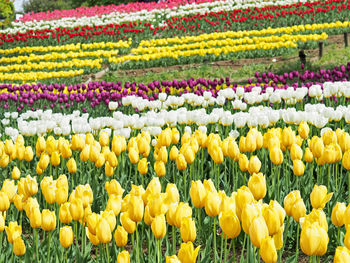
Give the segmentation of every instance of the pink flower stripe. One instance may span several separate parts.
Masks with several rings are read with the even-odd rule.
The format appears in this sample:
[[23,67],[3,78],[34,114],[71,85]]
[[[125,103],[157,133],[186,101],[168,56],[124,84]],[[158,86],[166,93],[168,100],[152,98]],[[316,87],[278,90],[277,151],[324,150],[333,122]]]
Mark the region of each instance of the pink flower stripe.
[[35,20],[49,20],[58,19],[66,17],[76,17],[76,18],[85,16],[88,17],[97,15],[101,15],[108,14],[113,12],[128,13],[144,10],[163,9],[176,7],[182,5],[193,3],[213,2],[218,0],[168,0],[163,2],[159,2],[139,3],[140,2],[117,5],[98,6],[88,7],[82,7],[74,9],[64,10],[57,10],[45,12],[32,13],[28,13],[24,15],[19,19],[24,22]]

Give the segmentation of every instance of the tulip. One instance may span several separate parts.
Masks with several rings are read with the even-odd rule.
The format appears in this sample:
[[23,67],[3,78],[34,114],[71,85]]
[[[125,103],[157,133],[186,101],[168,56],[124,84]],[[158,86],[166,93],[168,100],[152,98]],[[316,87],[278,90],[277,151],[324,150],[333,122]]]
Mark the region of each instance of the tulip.
[[17,224],[19,223],[11,221],[8,226],[5,227],[7,237],[8,241],[8,242],[12,244],[16,238],[20,237],[22,233],[22,227]]
[[178,190],[175,184],[169,184],[171,183],[167,184],[166,191],[165,190],[166,196],[165,202],[168,206],[169,205],[172,203],[178,203],[180,199],[179,191]]
[[56,188],[55,193],[55,201],[56,201],[58,205],[62,205],[63,203],[67,202],[68,194],[68,187],[58,187],[60,188]]
[[114,179],[110,180],[112,181],[107,181],[105,184],[105,189],[107,192],[109,196],[113,194],[117,195],[115,196],[119,196],[123,195],[124,191],[124,190],[119,183],[119,182]]
[[304,161],[309,163],[313,161],[313,155],[309,147],[308,146],[305,150],[304,157]]
[[253,175],[249,178],[248,185],[249,190],[250,190],[254,197],[257,201],[265,197],[266,193],[266,183],[265,176],[261,173],[255,174],[257,173],[253,173]]
[[128,251],[124,250],[125,251],[120,252],[117,257],[117,263],[130,263],[130,256]]
[[320,158],[323,154],[324,150],[324,146],[323,142],[320,138],[316,137],[315,142],[313,144],[313,148],[311,148],[312,152],[312,154],[313,154],[315,158]]
[[139,222],[142,220],[144,211],[144,204],[141,198],[137,196],[131,196],[129,202],[128,212],[130,219],[134,221],[135,222]]
[[68,172],[71,173],[75,173],[77,170],[77,166],[75,161],[74,158],[70,158],[67,163],[66,166],[67,164]]
[[261,162],[257,156],[252,156],[249,161],[248,166],[248,172],[251,174],[255,173],[259,173],[261,166]]
[[291,146],[295,141],[295,135],[292,130],[291,127],[285,127],[282,132],[282,142],[283,146],[289,149]]
[[291,147],[290,151],[291,157],[291,159],[292,161],[297,160],[301,160],[301,159],[303,155],[302,149],[301,149],[299,145],[295,144],[294,143]]
[[303,121],[299,124],[298,131],[298,132],[301,138],[305,140],[305,138],[306,140],[309,134],[309,128],[308,124],[304,121]]
[[15,166],[12,171],[12,175],[11,173],[12,179],[17,180],[20,178],[21,173],[19,169]]
[[216,217],[219,213],[221,201],[217,192],[215,190],[215,192],[210,191],[208,192],[207,192],[205,204],[205,211],[208,216],[212,217]]
[[154,164],[154,169],[156,173],[157,176],[160,177],[164,177],[166,172],[166,170],[164,162],[160,161],[156,161]]
[[116,218],[113,212],[114,211],[104,211],[101,213],[101,217],[104,218],[107,222],[110,228],[110,231],[113,232],[114,228],[115,230],[116,222]]
[[110,226],[105,218],[101,217],[98,223],[97,222],[96,234],[100,242],[105,244],[110,242],[112,238],[112,235]]
[[247,135],[245,139],[245,147],[244,147],[246,151],[251,153],[255,151],[257,147],[256,144],[256,137],[254,133],[250,130]]
[[139,159],[139,153],[137,148],[133,147],[129,149],[128,157],[129,157],[131,163],[134,164],[138,163]]
[[175,145],[173,146],[172,147],[169,154],[169,158],[171,161],[175,161],[177,158],[179,154],[179,152],[176,146]]
[[241,228],[239,220],[235,213],[232,211],[226,211],[222,213],[221,213],[219,217],[219,224],[223,232],[226,236],[227,238],[231,239],[235,238],[240,234],[241,230]]
[[305,204],[301,198],[300,193],[298,190],[296,190],[291,192],[285,197],[284,202],[284,207],[287,215],[293,217],[295,221],[299,222],[299,220],[300,218],[305,216],[306,210]]
[[97,225],[101,217],[101,216],[95,213],[94,213],[90,214],[90,215],[86,217],[86,222],[88,229],[91,234],[96,235],[96,231]]
[[270,149],[270,153],[269,154],[271,162],[276,165],[279,165],[283,163],[283,154],[280,148],[278,147],[274,147]]
[[141,175],[143,175],[147,174],[148,168],[147,158],[143,158],[139,161],[138,166],[138,170]]
[[100,244],[100,242],[97,236],[92,234],[89,230],[88,228],[85,228],[86,235],[92,244],[96,246]]
[[171,256],[166,256],[166,263],[181,263],[177,256],[175,255]]
[[238,159],[239,165],[239,167],[242,172],[244,172],[248,170],[249,161],[246,155],[244,154],[240,154],[239,157],[239,161]]
[[331,217],[332,222],[334,226],[340,227],[344,225],[345,217],[346,206],[345,203],[343,203],[337,202],[335,206],[333,207]]
[[73,241],[73,232],[71,227],[69,226],[63,226],[65,227],[61,227],[59,234],[59,239],[62,246],[63,247],[67,249],[68,248],[72,245]]
[[121,226],[118,226],[114,234],[114,238],[117,246],[120,247],[125,247],[128,241],[128,234],[125,229]]
[[200,180],[196,180],[198,181],[192,181],[191,183],[190,194],[193,205],[197,208],[202,208],[205,206],[206,190],[204,187],[204,186]]
[[5,193],[8,197],[9,201],[12,202],[17,190],[17,186],[16,186],[14,181],[13,180],[5,179],[3,182],[3,187],[2,185],[1,191]]
[[23,211],[24,207],[24,204],[23,199],[24,199],[22,194],[16,194],[13,199],[13,201],[17,210],[19,211]]
[[179,228],[181,227],[182,220],[187,217],[192,217],[192,208],[186,203],[180,202],[178,206],[177,207],[175,214],[175,218],[174,223],[175,221],[175,226]]
[[244,186],[241,187],[241,188],[237,190],[237,194],[235,198],[237,207],[237,215],[240,220],[241,220],[241,214],[246,204],[250,204],[254,202],[254,197],[252,193],[250,191],[248,187]]
[[258,206],[254,204],[246,204],[243,209],[242,212],[241,216],[241,220],[243,231],[248,234],[249,234],[249,229],[252,222],[255,218],[261,214],[261,212]]
[[120,196],[116,196],[115,194],[111,194],[107,202],[106,208],[107,212],[109,210],[113,211],[114,215],[117,216],[118,216],[121,210],[121,204],[122,200]]
[[196,229],[195,222],[189,217],[185,217],[187,218],[183,218],[181,222],[180,231],[181,237],[183,242],[194,242],[194,241],[196,238]]
[[274,241],[270,236],[268,236],[264,238],[261,243],[260,254],[265,263],[273,263],[277,262],[277,253]]
[[70,203],[67,202],[60,206],[59,213],[59,220],[64,224],[68,224],[72,221],[72,217],[70,213]]
[[262,240],[268,236],[269,234],[268,228],[264,219],[262,216],[258,216],[254,218],[249,228],[249,235],[253,245],[260,249],[262,241]]
[[192,242],[188,242],[186,243],[182,243],[180,248],[178,252],[178,257],[181,262],[184,263],[184,262],[189,263],[195,263],[200,247],[199,245],[195,250]]
[[177,156],[176,161],[177,169],[181,171],[185,170],[187,167],[187,163],[185,158],[183,154],[179,153]]
[[317,222],[314,222],[314,223],[303,226],[302,229],[300,239],[300,246],[302,250],[306,255],[311,256],[316,255],[321,256],[325,254],[326,253],[329,240],[326,230],[321,227],[320,226]]
[[180,134],[178,130],[175,128],[174,128],[170,131],[172,131],[172,137],[171,142],[172,144],[176,144],[178,143],[180,138]]
[[32,148],[29,146],[28,145],[25,149],[24,156],[24,160],[28,162],[32,161],[33,159],[33,154],[34,156]]
[[350,250],[345,247],[338,246],[336,249],[334,259],[334,263],[337,263],[350,262]]
[[41,217],[42,215],[41,222],[41,226],[44,231],[51,231],[55,229],[56,227],[56,216],[54,211],[51,211],[47,209],[44,209],[42,212]]
[[350,233],[349,226],[346,226],[346,232],[344,238],[344,243],[345,247],[349,249],[350,247]]
[[325,186],[321,185],[322,186],[315,185],[310,195],[310,200],[313,207],[313,208],[318,209],[316,208],[321,208],[323,209],[328,201],[332,198],[333,194],[334,193],[331,193],[327,194],[327,189]]
[[273,202],[270,202],[269,206],[267,206],[263,207],[262,212],[262,214],[263,216],[269,231],[269,235],[272,236],[278,233],[280,229],[283,224],[283,221],[281,221],[278,210],[274,207]]
[[295,176],[302,176],[304,173],[305,167],[304,163],[300,160],[294,160],[293,163],[293,172]]
[[114,168],[117,167],[118,163],[118,160],[116,154],[113,152],[109,152],[107,155],[106,161],[108,162],[110,166]]
[[136,223],[130,219],[129,215],[126,211],[125,213],[122,213],[120,219],[122,225],[125,230],[130,234],[134,233],[136,229]]
[[157,215],[152,222],[151,227],[153,233],[156,239],[160,239],[164,237],[166,233],[166,227],[165,216],[163,215]]
[[30,218],[30,224],[33,229],[40,228],[41,226],[41,213],[39,208],[37,207],[36,207],[31,210],[33,211],[30,211],[29,220]]

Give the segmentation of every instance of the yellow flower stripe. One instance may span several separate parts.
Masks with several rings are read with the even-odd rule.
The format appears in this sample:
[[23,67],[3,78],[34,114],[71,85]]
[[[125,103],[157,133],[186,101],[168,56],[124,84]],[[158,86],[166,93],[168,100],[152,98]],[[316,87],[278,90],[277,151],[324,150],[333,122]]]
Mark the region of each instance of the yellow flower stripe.
[[[184,57],[196,55],[205,56],[203,55],[212,54],[218,56],[223,53],[226,54],[228,53],[244,51],[260,49],[266,49],[283,48],[281,47],[290,48],[290,47],[295,48],[297,47],[297,43],[293,40],[293,36],[291,36],[292,41],[285,38],[285,41],[273,42],[262,41],[254,44],[236,45],[225,45],[221,47],[213,48],[201,48],[189,50],[184,50],[184,51],[176,49],[169,52],[168,50],[164,49],[159,52],[155,51],[148,54],[135,55],[128,55],[120,57],[113,57],[109,58],[109,62],[116,63],[121,63],[127,61],[146,61],[158,59],[163,58],[172,58],[176,59],[179,57]],[[318,40],[327,38],[327,34],[322,34],[318,35],[305,35],[298,41]]]
[[73,51],[89,49],[100,49],[111,48],[109,49],[118,48],[129,48],[131,44],[131,40],[127,41],[123,41],[121,40],[117,42],[103,42],[83,44],[80,43],[63,45],[61,46],[42,46],[22,47],[18,47],[10,49],[0,49],[0,54],[6,54],[4,55],[16,53],[20,54],[24,53],[39,52],[45,53],[55,51]]
[[118,50],[104,51],[106,50],[98,50],[96,51],[85,51],[73,52],[71,51],[67,53],[60,53],[54,52],[43,55],[38,55],[32,54],[28,56],[6,57],[1,57],[0,59],[0,63],[16,63],[20,64],[25,61],[47,61],[61,59],[88,57],[109,57],[114,56],[118,54]]
[[33,63],[29,62],[26,64],[17,64],[5,66],[0,66],[0,72],[9,72],[14,70],[19,71],[24,71],[49,69],[49,70],[61,68],[83,67],[97,68],[101,68],[101,64],[103,60],[104,59],[97,59],[93,60],[89,59],[83,60],[78,59],[74,59],[70,61],[56,62],[47,62]]
[[263,42],[269,43],[276,42],[292,41],[294,42],[299,41],[306,42],[310,40],[314,40],[327,39],[327,33],[323,33],[320,35],[316,34],[304,35],[286,35],[278,36],[256,37],[251,38],[247,37],[236,39],[211,40],[207,41],[202,41],[194,43],[179,45],[168,46],[154,47],[139,47],[131,50],[131,53],[144,54],[148,54],[164,52],[171,52],[179,50],[185,50],[203,48],[209,48],[219,46],[230,46],[246,44],[251,44]]
[[81,75],[85,72],[81,69],[79,70],[60,71],[46,72],[38,72],[18,73],[0,73],[0,81],[5,81],[3,80],[10,81],[26,81],[37,80],[53,78],[72,77],[76,76]]
[[197,42],[207,40],[213,40],[225,38],[241,38],[251,36],[273,35],[278,34],[291,34],[294,32],[298,32],[308,30],[315,30],[335,28],[346,27],[350,27],[350,22],[348,21],[342,22],[338,21],[333,23],[315,24],[297,25],[289,27],[273,28],[269,28],[260,30],[240,31],[234,31],[218,32],[207,34],[203,34],[196,36],[177,37],[160,39],[144,40],[141,41],[139,46],[142,47],[144,46],[147,47],[164,45],[173,44],[183,44],[191,42]]

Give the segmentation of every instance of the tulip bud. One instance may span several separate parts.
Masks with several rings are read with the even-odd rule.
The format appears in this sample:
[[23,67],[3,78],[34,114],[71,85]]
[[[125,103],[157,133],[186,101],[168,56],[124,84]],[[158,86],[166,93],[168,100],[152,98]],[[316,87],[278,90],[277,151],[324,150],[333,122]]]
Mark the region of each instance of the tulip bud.
[[156,173],[157,176],[160,177],[164,177],[166,173],[166,170],[164,162],[160,161],[156,161],[154,164],[154,169]]
[[137,196],[131,196],[129,201],[128,212],[130,219],[134,221],[135,222],[139,222],[142,220],[144,211],[144,204],[141,198]]
[[324,150],[324,146],[323,142],[320,138],[316,137],[315,142],[313,144],[313,148],[311,148],[312,152],[312,154],[313,154],[315,158],[320,158],[323,154]]
[[118,226],[114,234],[114,238],[117,246],[120,247],[125,247],[128,241],[128,234],[125,229],[121,226]]
[[206,191],[204,187],[204,186],[200,180],[196,180],[198,181],[192,181],[191,183],[190,194],[193,205],[197,208],[203,208],[205,205]]
[[191,263],[195,263],[200,247],[199,245],[195,250],[192,242],[188,242],[186,243],[182,243],[180,248],[178,252],[178,257],[181,262]]
[[101,217],[98,223],[97,222],[96,234],[100,242],[105,244],[110,242],[112,238],[112,235],[110,226],[105,218]]
[[350,262],[350,250],[345,247],[338,246],[336,249],[334,259],[334,263],[337,263]]
[[71,227],[69,226],[63,226],[65,227],[61,227],[59,234],[59,239],[62,246],[62,247],[67,248],[68,248],[72,245],[73,241],[73,232]]
[[84,213],[84,209],[82,200],[80,199],[74,198],[71,202],[70,200],[69,210],[73,220],[78,221],[83,218]]
[[128,251],[124,250],[125,251],[120,252],[117,257],[117,263],[130,263],[130,256]]
[[248,172],[251,174],[255,173],[259,173],[261,166],[261,162],[257,156],[252,156],[249,161],[248,168]]
[[248,183],[248,187],[249,189],[252,193],[254,197],[257,201],[264,198],[266,194],[266,183],[265,176],[261,173],[257,173],[259,174],[254,173],[249,179]]
[[56,227],[56,216],[54,211],[51,211],[47,209],[44,209],[42,212],[41,226],[44,231],[51,231],[55,229]]
[[187,218],[183,218],[181,222],[180,231],[181,237],[183,242],[194,242],[194,241],[196,238],[196,229],[195,222],[189,217],[185,217]]
[[68,172],[71,173],[75,173],[77,170],[77,166],[75,161],[74,158],[72,158],[68,160],[67,164]]
[[264,262],[269,263],[273,263],[277,262],[277,253],[274,241],[270,236],[267,236],[261,241],[260,254]]
[[242,172],[244,172],[248,170],[249,161],[248,160],[247,156],[244,154],[240,154],[239,157],[239,167]]
[[249,229],[253,220],[258,216],[262,213],[261,212],[258,206],[253,204],[246,204],[243,209],[241,215],[241,220],[243,231],[248,234],[249,234]]
[[240,233],[241,232],[241,228],[239,220],[235,213],[232,211],[226,211],[222,213],[221,213],[219,217],[219,224],[224,233],[228,239],[232,239],[237,237]]
[[309,163],[313,161],[313,156],[312,152],[311,152],[309,147],[308,146],[305,150],[304,157],[304,161]]
[[181,227],[182,220],[187,217],[192,217],[192,208],[186,203],[180,202],[178,206],[177,207],[175,214],[175,226],[179,228]]
[[249,235],[253,245],[260,249],[262,241],[264,238],[268,237],[269,231],[268,233],[268,228],[263,217],[262,216],[258,216],[254,218],[250,226],[249,231]]
[[212,217],[216,217],[219,213],[221,201],[217,192],[215,191],[216,192],[208,191],[207,194],[205,204],[205,211],[208,216]]
[[309,134],[309,128],[308,124],[304,121],[303,121],[299,124],[298,131],[298,132],[301,138],[305,140],[305,138],[306,140]]
[[293,163],[293,172],[295,176],[301,176],[303,175],[305,170],[305,166],[303,162],[300,160],[294,160]]
[[0,192],[0,211],[3,212],[8,210],[10,205],[9,197],[8,196],[5,192],[1,191]]
[[36,208],[33,208],[30,212],[29,216],[30,224],[32,228],[40,228],[41,226],[41,216],[40,209],[38,207],[34,207]]
[[289,127],[285,127],[282,132],[282,143],[284,147],[289,149],[294,142],[295,144],[295,135],[290,126]]
[[17,256],[23,256],[26,252],[26,247],[24,242],[22,238],[20,236],[16,238],[13,243],[13,253]]
[[306,212],[306,208],[304,203],[302,199],[301,200],[300,192],[297,190],[291,192],[285,197],[284,202],[284,207],[287,215],[293,217],[295,221],[299,222],[299,220],[300,218],[305,216]]
[[20,177],[21,173],[19,169],[15,166],[12,171],[12,174],[11,175],[14,180],[18,180]]
[[147,174],[148,170],[148,167],[147,158],[143,158],[139,161],[138,166],[138,170],[141,175],[143,175]]
[[321,256],[325,254],[326,253],[329,240],[327,233],[327,231],[321,227],[318,223],[319,222],[315,222],[302,227],[300,239],[300,246],[302,250],[306,255],[311,256],[316,255]]
[[332,222],[335,226],[340,227],[344,225],[345,217],[346,206],[345,203],[343,203],[337,202],[335,206],[333,207],[331,217]]
[[165,216],[163,215],[157,215],[152,222],[151,227],[153,233],[155,237],[155,238],[160,239],[164,237],[166,233],[166,227]]
[[321,185],[322,186],[314,185],[313,191],[311,192],[310,196],[310,200],[313,207],[314,208],[316,209],[321,208],[323,209],[328,201],[332,198],[333,194],[334,193],[331,193],[327,194],[327,189],[325,186]]
[[276,165],[279,165],[283,163],[283,154],[280,148],[278,147],[273,147],[271,148],[270,149],[270,154],[269,154],[271,162]]
[[125,213],[122,213],[120,219],[122,225],[125,230],[130,234],[134,233],[136,229],[136,223],[130,219],[129,215],[126,211]]
[[303,154],[302,150],[299,145],[295,144],[294,143],[291,147],[290,151],[291,157],[291,159],[292,161],[297,160],[301,160]]
[[185,158],[183,154],[179,153],[177,156],[176,161],[177,169],[181,171],[186,169],[187,167],[187,163]]
[[350,170],[350,150],[347,150],[344,154],[342,159],[342,163],[343,167],[347,170]]

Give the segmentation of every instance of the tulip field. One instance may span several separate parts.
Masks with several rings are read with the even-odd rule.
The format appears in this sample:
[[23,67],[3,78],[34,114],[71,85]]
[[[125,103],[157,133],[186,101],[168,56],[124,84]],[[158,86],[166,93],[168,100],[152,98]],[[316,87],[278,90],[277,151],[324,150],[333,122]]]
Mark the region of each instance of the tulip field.
[[[212,79],[205,77],[169,80],[156,78],[152,81],[135,82],[131,75],[129,81],[108,81],[104,77],[91,80],[90,76],[107,69],[112,72],[229,60],[283,57],[318,48],[321,42],[327,47],[329,37],[350,34],[350,3],[344,0],[295,1],[203,0],[169,0],[161,2],[100,6],[26,14],[0,32],[0,262],[137,262],[195,263],[322,262],[348,263],[350,257],[350,63],[337,64],[333,61],[318,68],[312,66],[312,60],[288,71],[272,70],[252,73],[247,80],[239,81],[229,76]],[[344,56],[348,56],[350,48],[343,48]]]

